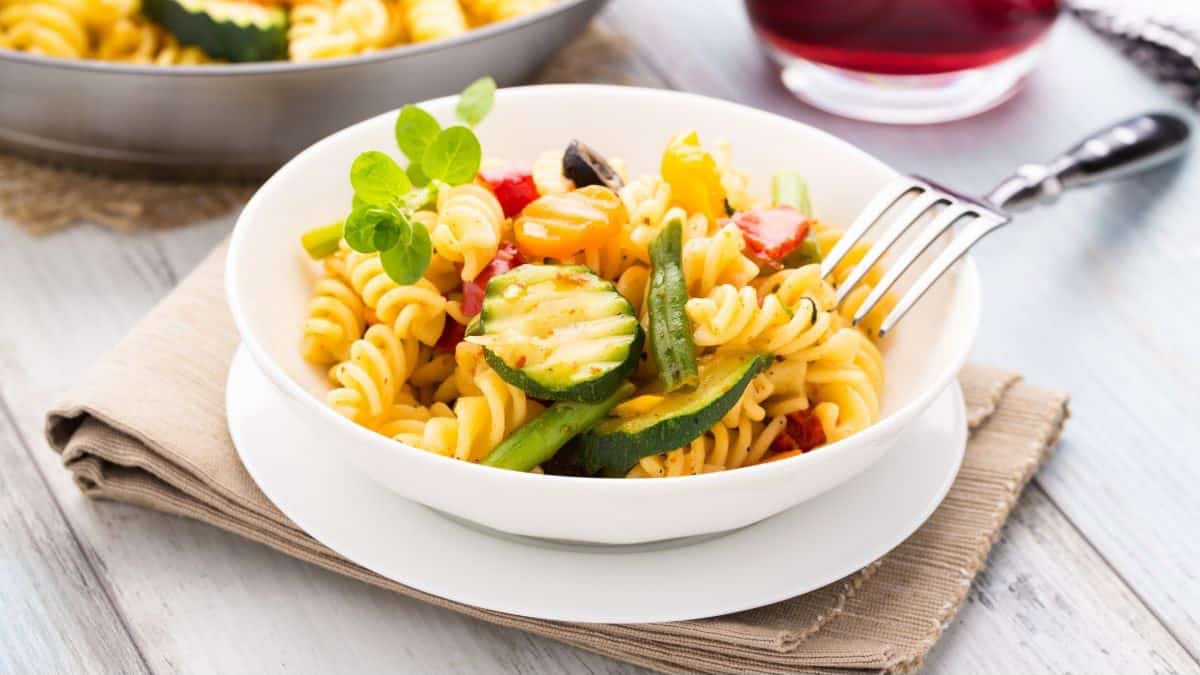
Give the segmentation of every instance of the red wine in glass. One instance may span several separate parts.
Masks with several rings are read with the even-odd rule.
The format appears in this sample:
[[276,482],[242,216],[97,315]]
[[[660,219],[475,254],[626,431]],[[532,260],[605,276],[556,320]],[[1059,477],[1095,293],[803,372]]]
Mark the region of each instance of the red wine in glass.
[[1034,62],[1037,49],[1060,13],[1060,0],[744,0],[750,20],[773,56],[784,66],[784,82],[800,96],[824,108],[850,116],[893,122],[926,122],[969,115],[1002,101]]

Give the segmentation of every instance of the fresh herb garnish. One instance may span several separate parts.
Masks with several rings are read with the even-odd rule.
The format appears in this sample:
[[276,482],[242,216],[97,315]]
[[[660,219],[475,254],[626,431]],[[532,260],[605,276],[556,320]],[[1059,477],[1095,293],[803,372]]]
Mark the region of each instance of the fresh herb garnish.
[[441,131],[441,126],[434,117],[422,109],[410,104],[402,108],[395,124],[395,136],[397,144],[403,154],[409,159],[411,163],[419,166],[425,151]]
[[467,125],[472,127],[480,123],[493,107],[496,85],[495,81],[489,77],[484,77],[472,83],[462,92],[456,107],[456,116]]
[[[403,285],[415,283],[424,275],[433,254],[430,234],[425,225],[412,217],[413,213],[434,204],[439,187],[463,184],[475,179],[483,158],[479,140],[468,126],[455,125],[444,129],[431,114],[413,105],[407,105],[400,111],[394,129],[397,146],[410,162],[406,170],[387,154],[379,151],[364,152],[355,159],[350,171],[350,181],[355,191],[350,213],[341,232],[350,248],[363,253],[379,252],[383,269],[392,280]],[[458,118],[470,126],[478,124],[492,108],[496,86],[490,77],[473,82],[461,95],[455,111]],[[337,249],[327,245],[330,229],[326,226],[320,245],[312,241],[312,232],[305,234],[304,240],[311,255],[333,253]]]
[[482,151],[478,139],[470,129],[460,126],[453,126],[442,131],[426,150],[421,162],[422,171],[431,179],[444,182],[450,185],[464,184],[473,180],[479,169],[482,157]]
[[355,197],[361,202],[373,205],[385,205],[391,203],[397,195],[402,195],[411,189],[411,183],[405,172],[391,157],[380,151],[369,151],[360,154],[353,162],[350,173],[350,180],[355,192]]

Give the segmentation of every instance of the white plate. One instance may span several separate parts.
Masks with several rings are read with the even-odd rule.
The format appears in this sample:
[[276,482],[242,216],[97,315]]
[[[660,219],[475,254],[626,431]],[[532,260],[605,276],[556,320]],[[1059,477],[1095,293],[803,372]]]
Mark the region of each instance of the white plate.
[[[450,600],[527,617],[580,622],[629,623],[684,620],[720,615],[769,604],[816,589],[859,569],[891,550],[920,526],[940,503],[956,476],[965,449],[966,425],[962,393],[954,383],[909,427],[891,452],[851,481],[769,519],[730,533],[650,544],[619,546],[568,544],[502,534],[463,524],[401,497],[351,467],[346,460],[317,444],[241,347],[231,366],[227,386],[227,411],[231,435],[246,468],[269,499],[306,532],[346,558],[389,579]],[[646,514],[650,517],[700,517],[704,514]]]

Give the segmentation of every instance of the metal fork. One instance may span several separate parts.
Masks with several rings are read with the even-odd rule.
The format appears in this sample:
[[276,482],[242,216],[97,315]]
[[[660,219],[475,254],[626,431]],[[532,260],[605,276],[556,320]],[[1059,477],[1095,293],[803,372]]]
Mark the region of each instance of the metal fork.
[[[856,310],[852,320],[856,324],[867,316],[899,279],[944,232],[957,224],[958,230],[946,247],[918,276],[880,325],[879,336],[888,333],[954,263],[985,235],[1011,221],[1011,213],[1039,202],[1053,202],[1064,190],[1148,169],[1180,157],[1188,146],[1189,126],[1183,119],[1168,113],[1149,113],[1133,117],[1096,132],[1060,156],[1044,164],[1026,164],[981,199],[964,196],[926,179],[910,176],[897,178],[876,194],[821,263],[822,278],[829,276],[855,244],[895,206],[900,213],[888,223],[880,236],[837,289],[838,305],[860,284],[870,270],[899,239],[929,215],[913,242],[902,252]],[[907,196],[912,196],[902,207],[897,204]]]

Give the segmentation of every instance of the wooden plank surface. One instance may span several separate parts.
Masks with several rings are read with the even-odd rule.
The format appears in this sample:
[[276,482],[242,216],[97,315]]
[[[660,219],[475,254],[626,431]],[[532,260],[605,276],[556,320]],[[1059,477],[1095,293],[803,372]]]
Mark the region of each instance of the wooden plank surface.
[[[0,459],[23,468],[0,478],[0,552],[22,565],[5,565],[0,585],[7,629],[0,629],[0,672],[138,671],[138,649],[152,672],[490,672],[633,673],[637,669],[510,630],[493,628],[337,577],[209,527],[123,505],[88,502],[80,496],[41,440],[41,414],[58,394],[105,351],[230,228],[230,218],[190,228],[125,237],[84,227],[42,241],[25,238],[10,224],[0,223],[0,287],[20,305],[0,314],[0,399],[12,410],[7,428],[0,420]],[[1164,205],[1152,188],[1160,180],[1140,182],[1118,199],[1091,192],[998,235],[982,257],[988,308],[978,353],[995,363],[1023,369],[1040,382],[1071,388],[1076,413],[1064,448],[1014,517],[970,603],[932,655],[929,672],[1085,672],[1198,671],[1176,637],[1195,649],[1196,580],[1184,565],[1200,543],[1178,536],[1195,528],[1197,498],[1179,489],[1196,480],[1198,461],[1180,452],[1197,446],[1196,422],[1181,415],[1200,377],[1183,350],[1196,314],[1170,315],[1169,305],[1200,285],[1200,274],[1186,271],[1200,251],[1181,223],[1200,206],[1200,199],[1171,191]],[[606,23],[628,33],[649,67],[637,79],[669,74],[669,85],[744,101],[819,123],[889,159],[977,190],[1018,162],[1051,152],[1088,124],[1163,97],[1121,62],[1097,55],[1102,75],[1090,76],[1091,66],[1037,76],[1031,89],[997,113],[943,130],[897,130],[834,120],[803,107],[766,77],[769,67],[744,42],[746,28],[735,3],[643,2],[618,0],[605,13]],[[1096,80],[1139,100],[1122,101],[1113,93],[1093,110],[1080,101],[1062,118],[1041,126],[1053,90]],[[1116,224],[1151,220],[1147,249],[1133,251]],[[986,131],[1019,146],[1003,153],[982,153],[969,135]],[[60,639],[10,651],[11,640],[55,628]],[[1101,49],[1068,26],[1064,51]],[[1074,325],[1055,320],[1077,304],[1083,313]],[[38,524],[26,536],[13,536],[13,522]],[[54,541],[49,561],[37,561],[47,537]],[[1138,281],[1163,294],[1153,298],[1135,290]],[[1157,391],[1149,391],[1147,373],[1160,374]],[[60,579],[82,569],[87,583]],[[1030,278],[1044,280],[1031,293]]]
[[109,592],[63,513],[59,509],[29,454],[46,452],[40,443],[31,447],[18,433],[7,410],[0,408],[0,499],[0,606],[5,620],[0,621],[0,672],[55,672],[92,673],[109,672],[140,673],[149,672],[125,628],[118,609],[110,601]]
[[[1200,154],[1193,152],[1177,170],[1149,173],[1120,183],[1064,195],[1057,205],[1028,212],[977,248],[984,289],[984,317],[973,359],[1019,369],[1038,382],[1067,389],[1073,394],[1073,418],[1059,452],[1037,478],[1049,496],[1195,656],[1200,656],[1200,584],[1193,570],[1200,555],[1200,537],[1182,535],[1200,524],[1200,418],[1191,413],[1200,383],[1200,361],[1195,357],[1200,251],[1195,224],[1200,198],[1192,187],[1200,183]],[[708,2],[702,12],[687,0],[651,3],[624,3],[610,16],[615,26],[632,37],[658,73],[665,73],[673,86],[745,103],[822,127],[907,170],[923,174],[967,192],[983,193],[1021,163],[1047,159],[1093,129],[1146,109],[1175,109],[1196,122],[1197,117],[1075,21],[1062,21],[1049,42],[1045,63],[1013,100],[988,113],[955,124],[920,127],[888,127],[835,118],[798,102],[774,80],[775,69],[752,44],[751,31],[737,3]]]

